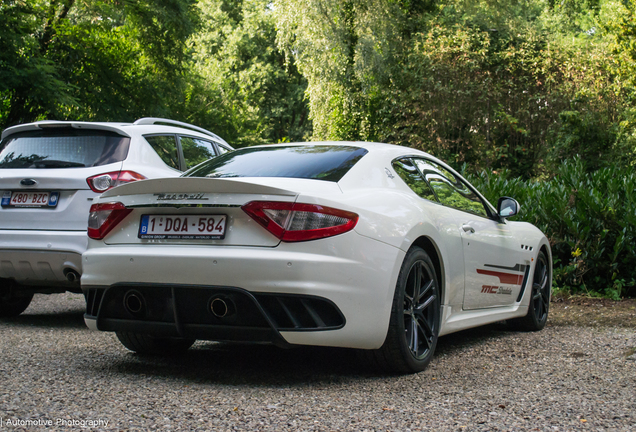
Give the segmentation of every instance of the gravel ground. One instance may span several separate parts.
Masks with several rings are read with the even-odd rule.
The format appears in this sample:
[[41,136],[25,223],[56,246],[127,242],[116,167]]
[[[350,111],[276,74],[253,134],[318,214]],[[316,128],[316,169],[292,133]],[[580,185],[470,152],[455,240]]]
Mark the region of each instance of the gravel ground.
[[[553,305],[557,319],[551,321],[543,332],[517,334],[498,324],[442,337],[429,368],[420,374],[404,376],[379,375],[360,368],[355,353],[348,350],[305,348],[282,350],[270,346],[222,344],[199,342],[183,357],[166,359],[140,357],[125,350],[111,333],[88,332],[83,323],[83,296],[64,294],[48,296],[38,295],[28,310],[18,318],[0,321],[0,430],[150,430],[175,431],[179,430],[372,431],[497,431],[636,430],[636,328],[620,318],[607,325],[567,324],[567,305]],[[624,313],[635,315],[628,305]]]

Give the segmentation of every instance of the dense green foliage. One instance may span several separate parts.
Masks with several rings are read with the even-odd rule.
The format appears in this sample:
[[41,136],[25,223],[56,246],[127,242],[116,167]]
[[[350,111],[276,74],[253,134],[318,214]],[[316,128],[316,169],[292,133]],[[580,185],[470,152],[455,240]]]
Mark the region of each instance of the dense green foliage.
[[515,219],[529,222],[540,228],[550,238],[554,265],[554,284],[560,288],[567,288],[576,293],[601,294],[617,299],[624,295],[636,296],[636,250],[633,246],[636,241],[636,174],[632,168],[602,168],[590,174],[580,159],[564,162],[553,179],[545,181],[524,180],[510,176],[509,170],[498,174],[483,172],[477,175],[468,176],[471,181],[492,203],[502,196],[513,196],[521,203],[521,212]]
[[276,48],[274,20],[267,0],[229,1],[213,0],[3,0],[0,8],[0,127],[42,119],[66,119],[96,121],[131,121],[143,116],[159,116],[192,122],[212,130],[237,146],[275,141],[301,140],[311,127],[304,95],[306,81]]
[[621,194],[633,193],[633,168],[636,164],[636,0],[1,0],[0,5],[0,128],[41,119],[128,121],[144,116],[168,117],[193,123],[218,133],[236,147],[263,143],[325,139],[382,141],[419,148],[459,166],[466,164],[472,172],[505,172],[505,176],[487,175],[484,181],[489,193],[507,193],[525,202],[523,218],[535,222],[550,235],[555,251],[558,285],[625,293],[633,278],[633,254],[625,245],[633,241],[634,203]]
[[636,8],[632,0],[202,0],[3,0],[0,9],[0,127],[44,118],[129,121],[142,116],[163,116],[192,122],[214,130],[237,146],[312,138],[384,141],[424,149],[456,164],[466,162],[478,169],[506,168],[525,178],[552,175],[562,159],[581,155],[590,171],[618,162],[624,165],[634,164],[636,143]]
[[374,140],[420,148],[459,165],[464,162],[478,168],[506,168],[526,178],[553,173],[562,159],[579,154],[589,161],[589,171],[622,160],[627,164],[634,163],[634,59],[636,55],[634,5],[631,1],[587,0],[546,1],[542,0],[442,0],[434,1],[412,0],[276,0],[279,28],[278,43],[295,61],[306,78],[315,138]]
[[269,0],[234,1],[200,0],[198,4],[202,24],[198,32],[188,41],[193,55],[183,111],[187,114],[188,121],[209,126],[235,147],[273,142],[301,141],[311,128],[308,109],[304,99],[306,81],[292,64],[286,66],[284,54],[278,50],[275,43],[276,34],[273,13],[269,6]]
[[7,0],[0,4],[0,51],[3,57],[0,72],[0,97],[4,110],[0,111],[0,124],[4,126],[46,118],[93,120],[105,119],[128,120],[150,113],[167,114],[166,101],[180,97],[181,75],[185,60],[185,41],[192,32],[197,18],[193,11],[193,0],[131,1],[29,0]]

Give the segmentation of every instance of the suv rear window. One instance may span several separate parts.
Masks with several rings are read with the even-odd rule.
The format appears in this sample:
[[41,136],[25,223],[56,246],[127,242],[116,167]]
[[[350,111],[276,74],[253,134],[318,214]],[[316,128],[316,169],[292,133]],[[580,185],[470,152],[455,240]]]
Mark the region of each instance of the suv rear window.
[[357,161],[367,153],[366,149],[356,147],[344,146],[316,145],[318,146],[300,145],[302,146],[278,146],[251,148],[244,148],[223,154],[204,163],[185,173],[183,177],[209,177],[213,178],[236,177],[282,177],[316,179],[337,182],[354,166]]
[[99,166],[122,161],[126,158],[129,147],[130,139],[107,131],[67,129],[61,129],[53,131],[42,131],[24,132],[7,137],[0,144],[0,168],[66,168]]

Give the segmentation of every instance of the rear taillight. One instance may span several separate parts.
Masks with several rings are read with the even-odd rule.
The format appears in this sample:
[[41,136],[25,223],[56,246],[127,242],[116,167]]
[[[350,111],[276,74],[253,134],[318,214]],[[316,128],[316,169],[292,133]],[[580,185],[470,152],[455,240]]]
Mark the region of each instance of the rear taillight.
[[275,236],[285,242],[297,242],[324,238],[347,232],[354,228],[358,220],[358,214],[320,205],[282,202],[254,201],[242,206],[243,210],[251,217]]
[[89,186],[94,192],[101,193],[111,188],[126,183],[146,179],[146,177],[133,171],[116,171],[97,175],[87,178],[87,182]]
[[101,240],[120,222],[133,210],[126,208],[121,202],[116,202],[114,203],[104,203],[94,204],[91,206],[88,220],[88,234],[89,238],[94,239]]

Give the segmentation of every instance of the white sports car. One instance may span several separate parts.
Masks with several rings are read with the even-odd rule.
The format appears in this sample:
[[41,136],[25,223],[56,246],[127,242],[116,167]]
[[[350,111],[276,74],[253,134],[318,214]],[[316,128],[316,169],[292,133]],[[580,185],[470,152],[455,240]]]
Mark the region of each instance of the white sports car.
[[506,220],[517,213],[520,205],[512,198],[501,198],[496,209],[452,168],[430,155],[407,147],[383,144],[319,142],[251,147],[227,153],[194,167],[179,178],[145,180],[120,186],[103,193],[92,205],[89,220],[89,248],[83,255],[82,289],[87,300],[86,323],[93,330],[114,331],[125,347],[142,354],[186,350],[196,339],[271,342],[282,346],[309,345],[358,348],[364,358],[389,371],[410,372],[423,370],[432,357],[439,336],[505,319],[522,330],[541,330],[546,323],[551,291],[551,250],[546,236],[531,224]]

